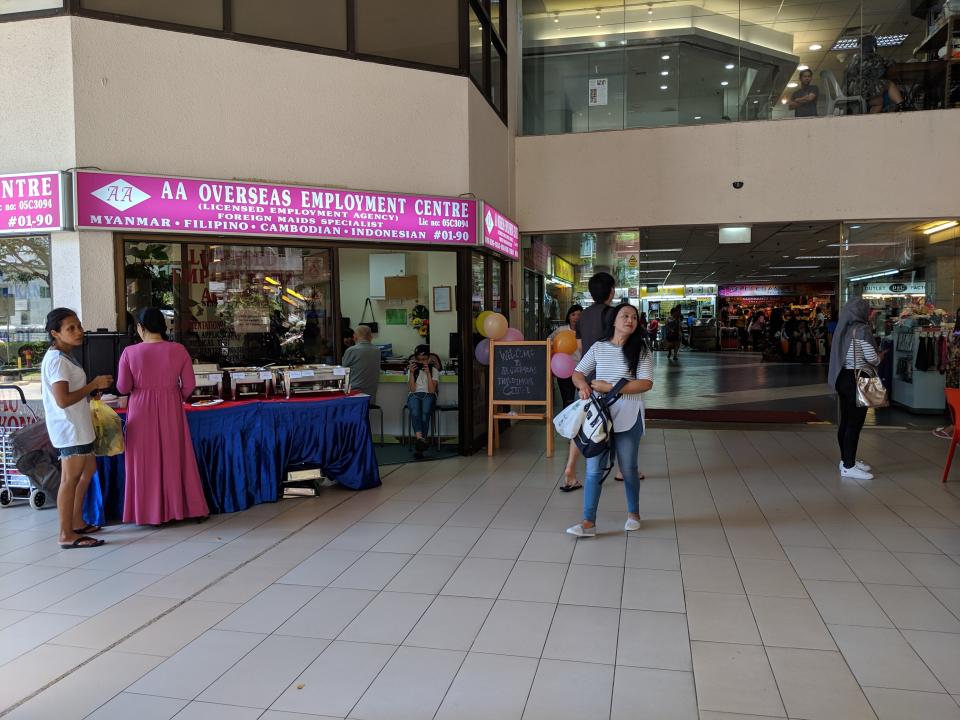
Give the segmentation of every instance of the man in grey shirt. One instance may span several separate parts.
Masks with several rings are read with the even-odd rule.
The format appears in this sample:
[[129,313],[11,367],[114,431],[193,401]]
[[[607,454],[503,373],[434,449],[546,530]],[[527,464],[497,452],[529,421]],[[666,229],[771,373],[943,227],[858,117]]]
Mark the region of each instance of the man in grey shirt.
[[817,103],[819,95],[819,90],[817,86],[812,84],[813,74],[810,69],[805,69],[799,73],[800,87],[792,95],[788,107],[795,110],[795,117],[818,117]]
[[381,362],[380,349],[371,343],[373,334],[367,325],[359,325],[354,334],[354,345],[346,349],[343,356],[342,365],[350,368],[350,383],[352,388],[369,395],[371,404],[376,404],[376,397],[379,381]]

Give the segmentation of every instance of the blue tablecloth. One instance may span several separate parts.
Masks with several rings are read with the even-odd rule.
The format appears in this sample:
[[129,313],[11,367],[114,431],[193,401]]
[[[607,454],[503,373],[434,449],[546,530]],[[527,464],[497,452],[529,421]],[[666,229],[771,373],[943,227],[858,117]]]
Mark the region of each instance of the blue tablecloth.
[[[361,396],[310,400],[244,402],[188,411],[187,417],[207,501],[212,513],[233,512],[261,503],[278,500],[288,467],[302,464],[319,465],[328,477],[352,489],[365,489],[381,485],[368,419],[368,397]],[[101,525],[122,520],[125,477],[123,455],[97,458],[98,471],[85,498],[84,517],[88,523]]]

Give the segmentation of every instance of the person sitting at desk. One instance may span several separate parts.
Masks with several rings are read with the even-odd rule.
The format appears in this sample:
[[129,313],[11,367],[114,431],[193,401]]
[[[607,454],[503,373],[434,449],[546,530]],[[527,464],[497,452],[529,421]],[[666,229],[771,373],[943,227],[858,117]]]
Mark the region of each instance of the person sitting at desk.
[[379,381],[381,364],[381,356],[380,349],[372,343],[372,330],[366,325],[359,325],[352,337],[354,344],[347,348],[343,355],[342,366],[350,368],[350,383],[351,387],[370,396],[370,404],[375,405]]
[[408,369],[408,383],[410,392],[406,404],[410,412],[411,423],[415,436],[415,459],[422,459],[424,450],[429,446],[426,439],[430,432],[431,420],[436,403],[440,377],[439,364],[435,356],[431,356],[429,346],[421,345],[416,348]]
[[861,53],[854,53],[844,75],[844,82],[846,94],[853,97],[860,96],[866,100],[870,114],[900,110],[904,99],[897,85],[887,78],[888,61],[877,53],[877,38],[872,35],[864,35],[861,44]]

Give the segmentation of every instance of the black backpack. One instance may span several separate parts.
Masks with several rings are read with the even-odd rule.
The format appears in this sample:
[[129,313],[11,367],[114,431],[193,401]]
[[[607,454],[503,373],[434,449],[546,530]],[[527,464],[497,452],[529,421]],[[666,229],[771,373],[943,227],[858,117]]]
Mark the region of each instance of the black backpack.
[[[591,458],[607,453],[608,456],[601,482],[606,479],[615,462],[615,451],[611,442],[611,437],[613,433],[613,422],[610,410],[611,406],[620,398],[620,392],[629,380],[621,378],[610,391],[602,395],[593,393],[587,403],[585,410],[585,418],[581,427],[574,439],[576,445],[585,458]],[[602,440],[596,440],[594,430],[601,425],[605,431],[605,435]]]

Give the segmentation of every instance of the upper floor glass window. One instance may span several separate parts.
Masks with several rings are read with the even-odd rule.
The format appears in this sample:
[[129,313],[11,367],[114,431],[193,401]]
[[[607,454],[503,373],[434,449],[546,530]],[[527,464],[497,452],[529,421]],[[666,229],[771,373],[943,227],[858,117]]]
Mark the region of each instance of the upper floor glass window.
[[448,0],[407,0],[401,3],[394,0],[356,0],[356,13],[357,51],[361,53],[454,68],[460,67],[458,38],[459,12],[456,2]]
[[233,32],[253,36],[269,38],[307,45],[343,50],[347,50],[347,4],[339,0],[318,2],[314,0],[272,0],[268,3],[258,0],[232,0],[231,24]]
[[468,53],[470,74],[477,86],[501,117],[505,117],[507,110],[506,94],[507,72],[506,67],[507,17],[506,12],[507,0],[468,0],[468,29],[469,49]]

